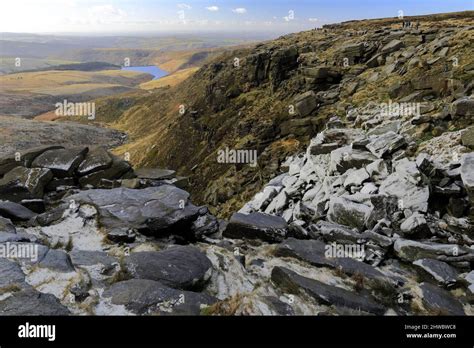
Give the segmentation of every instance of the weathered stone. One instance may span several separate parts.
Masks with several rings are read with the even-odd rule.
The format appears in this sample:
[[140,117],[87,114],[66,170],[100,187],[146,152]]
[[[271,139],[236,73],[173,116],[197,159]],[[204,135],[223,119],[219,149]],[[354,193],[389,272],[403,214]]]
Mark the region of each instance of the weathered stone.
[[0,257],[0,275],[1,273],[0,282],[0,294],[2,291],[2,289],[14,285],[23,284],[25,280],[25,276],[21,269],[21,267],[16,263],[7,259],[8,258]]
[[0,232],[12,233],[16,233],[16,231],[15,227],[12,223],[11,220],[8,219],[0,216]]
[[403,136],[397,134],[391,131],[379,136],[378,136],[369,143],[366,147],[376,156],[380,158],[384,157],[391,154],[407,144]]
[[126,227],[117,227],[119,228],[114,228],[107,232],[107,238],[111,241],[117,243],[131,243],[135,240],[136,236],[135,232],[131,229]]
[[474,152],[470,152],[472,153],[464,154],[461,158],[461,177],[465,188],[469,195],[472,204],[474,204]]
[[121,188],[106,190],[99,189],[84,191],[68,197],[67,202],[72,200],[81,204],[90,204],[96,206],[98,210],[101,224],[110,228],[119,227],[128,227],[136,229],[142,232],[155,235],[186,234],[193,221],[198,217],[199,208],[188,203],[189,193],[170,185],[163,185],[158,187],[151,187],[140,190]]
[[96,187],[98,187],[103,179],[112,180],[116,180],[122,178],[127,172],[131,171],[131,167],[129,163],[115,156],[112,156],[113,161],[111,166],[104,170],[100,170],[87,175],[80,178],[79,181],[82,187],[89,185]]
[[176,246],[162,251],[154,252],[139,252],[131,253],[125,260],[125,266],[128,272],[133,278],[154,280],[171,287],[179,289],[194,289],[200,287],[208,279],[210,270],[212,265],[207,256],[195,247],[189,246]]
[[474,99],[468,98],[463,98],[456,100],[452,105],[452,112],[454,116],[473,116],[474,114]]
[[46,168],[51,169],[54,175],[58,177],[68,177],[72,176],[79,165],[83,160],[88,151],[87,147],[83,148],[75,148],[65,149],[49,150],[43,153],[37,157],[32,163],[32,167]]
[[0,198],[16,202],[20,202],[21,200],[33,198],[42,198],[43,196],[44,189],[47,184],[53,177],[51,170],[43,168],[34,168],[16,167],[6,174],[0,181]]
[[331,161],[330,168],[337,171],[342,174],[346,172],[349,169],[353,168],[358,169],[363,167],[371,163],[377,159],[373,154],[367,151],[356,149],[351,148],[351,146],[346,146],[335,150],[331,152]]
[[310,225],[310,233],[313,238],[323,237],[327,241],[331,242],[352,243],[356,243],[361,237],[360,233],[349,228],[345,226],[334,223],[328,222],[323,220],[319,220],[316,224]]
[[317,102],[316,97],[313,91],[309,91],[297,96],[295,99],[295,108],[299,116],[302,117],[308,116],[317,106]]
[[36,216],[37,214],[19,204],[13,202],[5,201],[0,201],[0,216],[10,219],[15,222],[16,221],[26,221]]
[[459,275],[457,271],[451,266],[444,262],[432,259],[420,259],[413,262],[414,265],[419,267],[428,273],[438,282],[445,285],[455,284],[458,281]]
[[347,290],[325,284],[316,280],[304,277],[288,269],[281,267],[274,267],[271,276],[271,280],[284,291],[294,294],[299,294],[302,290],[322,304],[331,305],[338,307],[343,307],[370,313],[381,315],[385,312],[385,308],[370,298],[359,295]]
[[426,220],[424,215],[415,212],[404,221],[400,226],[401,231],[402,231],[404,236],[425,235],[429,232],[429,228]]
[[261,213],[255,213],[247,214],[235,213],[232,217],[223,233],[224,237],[235,239],[245,238],[252,239],[259,239],[270,242],[279,242],[285,238],[288,230],[288,226],[285,220],[281,217],[269,215]]
[[352,186],[360,186],[366,181],[370,178],[368,173],[365,168],[361,168],[359,169],[354,171],[350,173],[349,174],[344,182],[343,186],[347,189],[351,187]]
[[168,314],[181,315],[199,315],[202,308],[211,304],[217,301],[212,297],[205,294],[173,289],[156,281],[145,279],[131,279],[114,284],[105,291],[103,295],[106,298],[110,298],[112,304],[125,306],[129,310],[138,315],[160,313],[164,315]]
[[109,168],[112,164],[112,159],[106,150],[100,147],[97,147],[90,150],[87,154],[85,158],[80,164],[77,170],[78,176],[83,176],[102,170]]
[[387,179],[383,181],[379,189],[379,193],[396,197],[399,201],[399,207],[402,209],[409,209],[413,211],[418,211],[426,213],[428,209],[429,189],[428,187],[419,186],[406,176],[398,172],[396,172],[389,175]]
[[442,261],[448,261],[461,260],[470,261],[474,260],[474,251],[473,251],[466,247],[455,244],[445,244],[429,242],[421,242],[398,238],[394,244],[394,250],[398,257],[411,262],[420,259],[427,258],[436,259]]
[[68,254],[61,250],[53,249],[49,249],[45,257],[39,262],[39,266],[44,268],[48,268],[55,271],[62,272],[74,272],[74,267]]
[[374,208],[370,206],[365,204],[355,202],[349,198],[351,196],[342,196],[340,197],[331,197],[329,202],[328,219],[329,221],[337,223],[343,225],[356,228],[360,231],[365,230],[366,222]]
[[461,140],[463,145],[470,148],[474,150],[474,127],[471,127],[465,130],[464,130],[461,136]]
[[447,291],[429,283],[420,283],[420,289],[422,293],[422,300],[423,304],[428,311],[433,315],[465,315],[465,313],[462,304],[456,299]]
[[61,304],[55,296],[51,294],[44,294],[30,288],[16,292],[13,292],[11,296],[0,302],[0,315],[17,316],[62,316],[70,314],[69,310]]
[[387,54],[394,52],[404,47],[404,45],[402,41],[395,39],[385,45],[381,50],[382,53]]

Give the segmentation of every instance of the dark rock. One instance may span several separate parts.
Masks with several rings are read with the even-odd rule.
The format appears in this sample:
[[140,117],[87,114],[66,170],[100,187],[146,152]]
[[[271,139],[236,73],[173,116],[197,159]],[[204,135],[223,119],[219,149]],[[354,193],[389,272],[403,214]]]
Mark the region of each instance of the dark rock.
[[49,249],[45,257],[39,262],[39,266],[44,268],[48,268],[52,270],[65,273],[74,271],[74,267],[68,254],[61,250],[53,249]]
[[0,232],[11,233],[16,233],[16,231],[15,227],[11,221],[12,220],[10,220],[6,218],[0,217]]
[[316,97],[313,91],[309,91],[297,96],[295,99],[295,104],[296,112],[297,110],[299,116],[304,117],[309,115],[313,111],[314,111],[317,106],[317,102]]
[[238,213],[234,213],[223,233],[224,238],[239,239],[245,238],[252,239],[259,239],[270,242],[281,242],[285,237],[288,230],[288,226],[285,220],[281,217],[259,213],[244,214]]
[[456,283],[458,281],[459,275],[457,271],[451,266],[444,262],[432,259],[420,259],[413,262],[414,265],[419,267],[429,274],[439,283],[444,285],[448,285]]
[[474,114],[474,99],[469,98],[465,97],[457,100],[452,104],[452,114],[455,116],[473,116]]
[[102,170],[109,168],[112,164],[112,159],[106,150],[100,147],[97,147],[90,150],[87,154],[84,160],[82,161],[77,169],[78,176],[83,176]]
[[41,214],[45,212],[45,203],[43,199],[25,199],[20,202],[24,207],[25,207],[34,212],[34,213]]
[[433,315],[465,315],[465,313],[462,304],[456,299],[447,291],[436,286],[428,283],[423,283],[419,285],[422,292],[422,298],[423,304],[428,311]]
[[200,287],[206,281],[210,271],[212,269],[212,265],[208,258],[197,248],[190,246],[176,246],[163,251],[153,252],[141,252],[131,253],[125,260],[125,265],[128,272],[133,278],[146,279],[158,281],[165,285],[175,288],[192,290]]
[[37,157],[32,163],[32,167],[46,168],[51,169],[55,176],[60,177],[68,177],[72,176],[79,165],[83,160],[88,151],[87,147],[83,148],[76,148],[52,150],[48,150]]
[[310,234],[315,240],[319,237],[323,237],[327,241],[331,242],[336,241],[343,243],[354,243],[358,241],[361,237],[360,233],[352,229],[342,225],[335,223],[328,222],[328,221],[321,220],[316,223],[310,226]]
[[21,269],[21,267],[16,263],[7,259],[8,258],[0,257],[0,275],[1,273],[0,282],[0,291],[5,288],[17,284],[23,284],[25,281],[25,276]]
[[65,203],[51,209],[44,213],[40,214],[35,217],[35,222],[41,226],[46,226],[53,225],[54,223],[62,218],[65,211],[69,206],[69,204]]
[[271,276],[271,280],[284,291],[295,294],[299,294],[302,290],[322,304],[331,305],[338,307],[347,308],[364,312],[380,315],[384,314],[385,308],[370,298],[359,295],[347,290],[325,284],[316,280],[304,277],[288,269],[281,267],[274,267]]
[[111,241],[117,243],[131,243],[135,240],[136,236],[136,234],[133,230],[126,227],[117,227],[119,228],[114,228],[111,230],[107,232],[107,238]]
[[151,187],[140,190],[117,188],[109,190],[93,190],[83,191],[66,199],[82,204],[91,204],[98,208],[101,224],[110,228],[121,227],[128,227],[133,228],[141,232],[156,235],[166,235],[173,234],[186,236],[189,232],[192,222],[198,217],[199,208],[188,203],[189,193],[170,185],[163,185],[156,187]]
[[112,165],[108,168],[104,170],[100,170],[87,175],[80,178],[79,181],[82,187],[89,185],[96,187],[100,185],[102,179],[113,180],[117,180],[121,178],[128,172],[132,169],[129,163],[115,156],[112,156],[113,160]]
[[61,304],[55,296],[51,294],[44,294],[30,288],[18,292],[14,292],[11,296],[0,302],[0,315],[17,316],[62,316],[70,314],[69,310]]
[[0,201],[0,216],[10,219],[15,222],[18,221],[26,221],[38,215],[21,205],[13,202],[5,201]]
[[167,314],[170,312],[174,315],[200,315],[202,307],[210,305],[216,301],[213,297],[204,294],[187,291],[177,290],[164,285],[156,281],[145,279],[133,279],[114,284],[104,292],[103,296],[107,298],[111,298],[111,303],[117,305],[123,305],[129,310],[139,315],[156,313]]
[[24,199],[37,198],[42,198],[44,190],[44,188],[53,176],[52,172],[48,169],[38,168],[32,168],[16,167],[6,174],[0,181],[0,198],[16,202],[19,202]]
[[474,251],[466,247],[455,244],[447,244],[428,242],[421,242],[398,238],[394,244],[394,251],[399,258],[409,261],[414,261],[425,258],[430,258],[448,262],[450,261],[459,260],[474,261]]

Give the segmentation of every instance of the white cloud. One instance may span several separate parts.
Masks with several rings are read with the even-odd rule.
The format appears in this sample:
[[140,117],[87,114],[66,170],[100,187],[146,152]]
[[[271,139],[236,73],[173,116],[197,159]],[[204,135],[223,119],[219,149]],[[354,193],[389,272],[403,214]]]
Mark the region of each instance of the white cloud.
[[309,18],[308,20],[311,22],[316,22],[320,20],[317,18]]
[[217,6],[208,6],[210,7],[206,7],[206,9],[212,12],[216,12],[219,11],[219,7]]
[[177,5],[178,8],[184,10],[190,10],[192,8],[189,4],[183,3],[181,3]]
[[247,12],[246,8],[236,8],[231,11],[238,14],[243,14],[247,13]]

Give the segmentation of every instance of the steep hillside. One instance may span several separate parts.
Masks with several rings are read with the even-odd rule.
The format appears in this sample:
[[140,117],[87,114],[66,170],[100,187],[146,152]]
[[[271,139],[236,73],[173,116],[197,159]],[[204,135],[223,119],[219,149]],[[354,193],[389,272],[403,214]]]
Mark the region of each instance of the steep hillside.
[[[472,12],[408,18],[355,21],[330,26],[320,29],[285,36],[273,41],[225,53],[203,67],[187,80],[173,88],[159,90],[149,95],[133,97],[128,107],[124,106],[117,113],[115,98],[109,98],[99,106],[99,114],[111,121],[110,115],[117,115],[112,126],[129,133],[132,142],[115,150],[120,154],[128,152],[132,163],[137,166],[166,166],[191,177],[191,191],[196,202],[211,205],[219,215],[225,216],[241,207],[264,183],[277,174],[279,166],[287,156],[305,147],[311,138],[323,127],[330,116],[336,115],[345,120],[355,110],[386,102],[422,102],[421,121],[407,132],[416,145],[446,132],[463,128],[472,123],[472,118],[452,119],[449,114],[451,103],[462,96],[471,94],[474,65],[472,51],[474,36]],[[217,162],[217,151],[224,148],[256,150],[258,154],[258,165],[254,167],[244,164],[223,164]],[[377,125],[377,118],[356,125],[371,128]],[[403,21],[412,21],[410,28],[403,27]]]

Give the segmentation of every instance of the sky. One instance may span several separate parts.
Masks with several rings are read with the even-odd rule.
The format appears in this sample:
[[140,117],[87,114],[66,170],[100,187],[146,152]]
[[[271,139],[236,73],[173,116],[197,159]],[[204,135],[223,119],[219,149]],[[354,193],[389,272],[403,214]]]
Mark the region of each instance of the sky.
[[402,11],[405,16],[468,10],[474,10],[474,0],[294,0],[186,0],[182,1],[160,0],[0,0],[0,32],[39,33],[85,33],[108,34],[143,33],[212,32],[217,33],[264,32],[288,33],[319,27],[325,24],[354,19],[396,17]]

